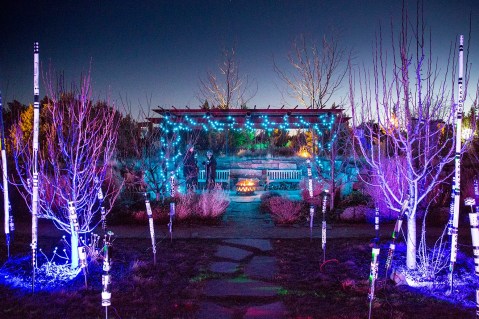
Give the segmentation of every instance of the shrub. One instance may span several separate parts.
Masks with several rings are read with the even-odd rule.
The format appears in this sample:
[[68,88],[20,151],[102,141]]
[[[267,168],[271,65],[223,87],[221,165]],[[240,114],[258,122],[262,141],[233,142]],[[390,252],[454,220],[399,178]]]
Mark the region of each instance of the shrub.
[[[170,202],[174,200],[176,204],[175,209],[175,218],[179,221],[189,221],[197,219],[205,220],[208,219],[216,219],[226,211],[230,201],[226,192],[224,192],[219,184],[213,191],[200,194],[193,192],[189,192],[185,194],[179,194],[173,199],[169,199],[162,203],[151,203],[152,207],[153,218],[155,222],[164,223],[169,219]],[[134,221],[143,223],[148,220],[146,209],[143,202],[142,206],[132,211],[131,215]]]
[[267,191],[260,196],[260,204],[259,209],[260,213],[270,213],[270,209],[269,204],[270,199],[274,197],[281,197],[281,196],[278,192],[272,191]]
[[372,199],[368,194],[363,194],[362,192],[358,191],[353,191],[343,199],[341,201],[339,204],[340,207],[346,207],[362,205],[369,206],[373,206]]
[[298,221],[301,215],[302,206],[300,202],[292,201],[286,198],[280,197],[273,197],[268,200],[269,206],[269,210],[274,221],[278,224],[290,224],[294,223]]
[[192,217],[196,214],[199,209],[198,204],[200,200],[200,195],[198,195],[194,192],[187,192],[186,194],[182,194],[178,196],[176,207],[176,218],[179,220],[184,220]]
[[299,186],[301,190],[301,196],[303,200],[309,204],[312,204],[319,207],[322,205],[322,193],[325,189],[326,188],[324,184],[316,179],[313,178],[313,198],[311,199],[309,192],[309,179],[307,178],[303,178],[300,183]]
[[230,202],[229,196],[226,192],[222,190],[221,186],[217,185],[212,191],[201,194],[199,198],[197,216],[202,219],[212,218],[216,218],[222,215],[226,210]]

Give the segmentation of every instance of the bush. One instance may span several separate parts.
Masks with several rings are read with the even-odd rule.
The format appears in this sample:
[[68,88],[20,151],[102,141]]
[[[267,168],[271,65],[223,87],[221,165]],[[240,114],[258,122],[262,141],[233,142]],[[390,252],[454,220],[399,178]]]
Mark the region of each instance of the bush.
[[370,196],[359,191],[354,191],[339,202],[339,207],[345,207],[356,206],[361,205],[372,206],[372,199]]
[[[217,220],[226,210],[230,202],[228,194],[218,185],[212,191],[199,194],[194,192],[189,192],[185,194],[179,194],[174,198],[169,198],[163,202],[151,202],[153,218],[156,223],[167,223],[169,219],[170,201],[176,202],[175,209],[175,217],[177,221],[194,221],[198,219],[202,221],[213,220]],[[147,222],[148,218],[144,202],[138,202],[134,209],[129,212],[130,219],[135,222],[142,223]],[[129,220],[124,220],[124,222],[129,222]]]
[[185,194],[181,194],[178,196],[175,213],[178,220],[185,220],[194,216],[199,209],[198,204],[200,200],[200,196],[194,192],[188,192]]
[[340,213],[340,217],[339,215],[341,221],[350,222],[365,222],[367,218],[368,215],[370,215],[369,211],[373,211],[373,217],[374,215],[374,209],[368,207],[364,205],[359,205],[355,206],[351,206],[347,207],[344,211]]
[[263,193],[260,198],[260,204],[259,209],[260,213],[270,213],[270,209],[269,204],[270,199],[276,197],[281,197],[281,196],[278,192],[272,191],[268,191],[264,193]]
[[230,201],[229,197],[226,192],[222,190],[221,186],[216,185],[212,191],[201,194],[198,204],[199,210],[197,211],[197,215],[200,219],[217,218],[223,214],[226,210],[229,205]]
[[299,202],[292,201],[286,198],[280,197],[273,197],[268,200],[269,206],[269,210],[274,221],[278,224],[292,224],[298,221],[301,215],[302,206],[303,205]]
[[303,200],[309,204],[312,204],[318,207],[321,207],[323,198],[322,197],[322,193],[326,188],[324,184],[316,179],[313,178],[313,198],[310,197],[309,190],[309,179],[307,178],[303,178],[300,183],[299,186],[301,190],[301,196]]

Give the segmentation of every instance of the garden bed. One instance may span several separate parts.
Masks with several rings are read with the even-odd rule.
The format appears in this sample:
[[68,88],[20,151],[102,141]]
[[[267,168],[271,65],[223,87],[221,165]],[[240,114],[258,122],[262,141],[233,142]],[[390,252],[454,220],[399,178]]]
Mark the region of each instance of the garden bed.
[[[158,243],[157,266],[152,263],[151,245],[148,239],[119,239],[113,241],[112,276],[112,305],[109,309],[109,318],[196,318],[200,308],[209,301],[202,292],[206,281],[219,277],[208,270],[216,248],[222,240],[207,239],[162,241]],[[285,318],[366,318],[368,313],[368,281],[371,252],[369,241],[364,239],[332,239],[328,241],[326,255],[327,263],[323,263],[323,256],[320,239],[283,239],[271,240],[274,249],[268,254],[277,260],[278,272],[271,282],[282,287],[274,301],[283,303],[288,314]],[[101,264],[90,263],[88,276],[89,288],[84,288],[84,280],[81,274],[72,281],[54,289],[37,290],[33,296],[27,284],[25,288],[19,286],[20,279],[15,280],[18,287],[12,287],[4,274],[29,274],[28,263],[20,265],[5,261],[6,250],[4,244],[0,248],[3,281],[0,287],[1,308],[0,318],[105,318],[105,312],[101,305]],[[384,286],[383,269],[387,248],[383,246],[380,257],[380,283],[377,287],[376,298],[373,304],[373,318],[472,318],[475,312],[474,303],[474,286],[477,280],[473,279],[465,286],[458,286],[450,298],[436,291],[435,296],[428,290],[395,285],[389,280]],[[18,236],[14,241],[12,261],[29,255],[28,236]],[[460,260],[457,265],[458,285],[463,274],[473,274],[470,263]],[[223,298],[220,303],[225,307],[237,307],[238,298]],[[52,247],[58,244],[54,239],[47,239]],[[43,247],[46,239],[42,239]],[[397,257],[402,258],[399,251]]]

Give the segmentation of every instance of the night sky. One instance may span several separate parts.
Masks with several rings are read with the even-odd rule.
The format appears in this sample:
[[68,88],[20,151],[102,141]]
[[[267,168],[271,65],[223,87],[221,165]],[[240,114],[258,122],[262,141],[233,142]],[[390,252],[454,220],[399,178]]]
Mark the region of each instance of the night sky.
[[[105,98],[108,93],[117,105],[129,103],[135,108],[139,103],[144,108],[162,106],[195,107],[201,104],[197,98],[199,77],[205,77],[207,70],[215,71],[221,59],[221,50],[235,45],[242,72],[257,82],[258,92],[249,104],[260,107],[277,106],[287,103],[295,105],[295,101],[282,99],[280,90],[283,85],[273,70],[273,55],[278,64],[284,63],[292,42],[300,33],[318,39],[333,28],[342,31],[342,41],[346,48],[353,50],[356,64],[368,63],[375,33],[381,22],[388,35],[391,18],[399,26],[402,1],[373,0],[257,1],[225,1],[158,1],[76,1],[57,1],[23,1],[12,1],[1,5],[0,14],[0,87],[4,102],[16,99],[28,105],[33,99],[33,41],[39,41],[42,72],[50,65],[57,71],[64,72],[67,81],[78,81],[80,74],[88,71],[91,61],[94,93],[96,97]],[[479,73],[479,0],[430,0],[425,2],[426,20],[433,33],[433,54],[439,56],[440,61],[445,61],[444,53],[461,32],[467,36],[469,28],[468,16],[472,13],[472,26],[471,59],[475,73]],[[415,1],[410,1],[410,12],[415,12]],[[41,98],[45,95],[44,84],[40,88]]]

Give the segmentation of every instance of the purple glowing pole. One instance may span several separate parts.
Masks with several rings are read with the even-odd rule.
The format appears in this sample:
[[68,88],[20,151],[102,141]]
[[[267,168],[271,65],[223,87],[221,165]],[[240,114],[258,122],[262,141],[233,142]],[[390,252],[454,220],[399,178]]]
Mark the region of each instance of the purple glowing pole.
[[313,184],[312,173],[311,160],[307,158],[307,164],[308,184],[308,188],[309,194],[311,201],[309,210],[310,212],[310,241],[312,240],[313,224],[314,220],[315,210],[314,205],[312,201],[314,196],[313,191]]
[[103,231],[106,232],[107,227],[106,220],[106,211],[103,203],[104,199],[104,196],[99,179],[98,177],[95,177],[95,183],[98,184],[98,190],[97,197],[101,207],[100,206],[101,216],[101,222]]
[[146,210],[147,210],[147,214],[149,222],[149,226],[151,241],[152,245],[153,257],[154,265],[156,265],[156,250],[155,235],[154,224],[151,206],[150,202],[148,198],[148,193],[145,192],[144,194]]
[[[469,198],[471,197],[465,199],[465,205],[470,206],[469,221],[470,221],[472,244],[474,257],[475,269],[475,273],[477,277],[479,274],[479,224],[477,207],[475,198]],[[476,318],[479,318],[479,288],[476,287]],[[474,180],[474,187],[475,197],[477,197],[477,184],[477,180]],[[475,205],[476,209],[473,209]]]
[[101,298],[102,302],[101,303],[104,308],[105,306],[105,318],[108,319],[108,307],[111,306],[111,276],[108,272],[111,270],[111,266],[109,253],[109,249],[111,245],[111,241],[110,234],[108,234],[108,239],[106,234],[104,237],[103,256],[103,268],[102,266],[103,271],[102,276],[102,284],[103,290],[102,288]]
[[372,248],[372,257],[370,269],[370,277],[369,275],[370,289],[368,294],[369,304],[369,314],[368,318],[370,319],[371,318],[372,310],[372,304],[374,299],[375,291],[375,282],[377,278],[378,274],[378,257],[380,252],[380,248],[376,247]]
[[398,215],[392,235],[392,241],[389,246],[388,254],[386,262],[386,267],[385,276],[386,278],[385,283],[387,282],[387,278],[389,270],[392,264],[392,261],[395,250],[395,242],[398,235],[401,230],[402,225],[404,217],[408,208],[409,202],[409,196],[407,196],[402,205],[401,210]]
[[175,194],[175,189],[176,185],[174,172],[172,170],[170,178],[170,193],[172,200],[170,203],[169,222],[168,226],[170,235],[170,241],[172,241],[173,225],[173,219],[175,215],[175,202],[173,201]]
[[322,240],[323,260],[323,264],[326,260],[326,246],[327,236],[326,232],[327,226],[326,221],[327,199],[329,194],[329,190],[324,190],[322,205],[322,218],[323,216],[322,223]]
[[10,257],[10,248],[11,236],[10,232],[14,230],[13,217],[10,213],[10,205],[8,187],[8,177],[6,156],[5,141],[5,136],[3,116],[3,112],[2,97],[0,92],[0,121],[1,129],[0,127],[1,149],[2,162],[3,180],[3,184],[4,206],[4,228],[6,236],[7,252],[7,256]]
[[454,206],[451,231],[451,253],[449,271],[450,271],[449,278],[450,284],[449,293],[452,293],[453,285],[453,275],[455,263],[457,259],[458,224],[459,220],[460,192],[460,179],[461,157],[461,148],[463,105],[464,94],[463,83],[463,35],[460,35],[459,40],[459,54],[458,93],[458,100],[456,114],[456,141],[455,156],[454,195]]
[[479,182],[477,176],[474,179],[474,190],[475,206],[476,214],[477,212],[479,217]]
[[380,238],[379,231],[380,222],[379,213],[379,208],[376,204],[375,211],[375,232],[376,236],[374,240],[376,246],[379,246],[379,240],[380,242],[379,236]]
[[33,186],[32,191],[32,240],[31,244],[32,254],[32,264],[33,268],[32,281],[32,292],[34,292],[35,274],[38,232],[38,214],[39,181],[38,164],[39,136],[40,112],[39,89],[39,45],[37,41],[34,44],[34,108],[33,131],[33,154],[32,177]]

